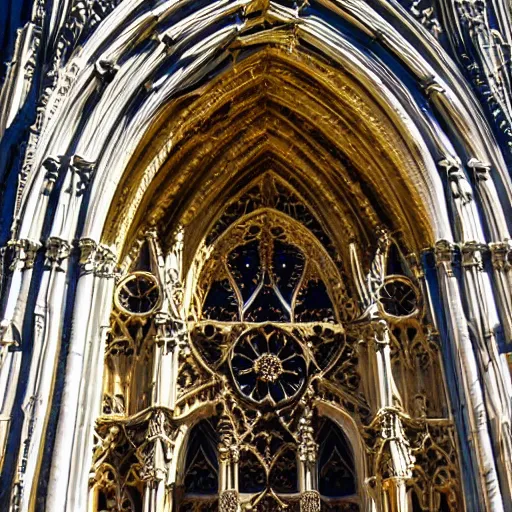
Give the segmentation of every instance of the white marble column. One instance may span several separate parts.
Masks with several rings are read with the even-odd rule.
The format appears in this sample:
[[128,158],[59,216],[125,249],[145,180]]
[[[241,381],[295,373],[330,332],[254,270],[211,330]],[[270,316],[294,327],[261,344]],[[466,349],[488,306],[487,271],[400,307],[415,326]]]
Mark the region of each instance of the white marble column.
[[[71,343],[83,348],[82,372],[73,378],[74,385],[78,385],[78,403],[82,405],[77,410],[72,429],[67,435],[71,435],[71,455],[69,463],[69,481],[66,489],[59,490],[59,481],[54,480],[55,503],[66,512],[86,512],[87,508],[89,476],[93,455],[95,421],[101,414],[105,349],[107,335],[110,328],[110,318],[114,285],[116,256],[107,248],[99,245],[97,261],[95,266],[92,296],[88,296],[89,300],[88,316],[83,324],[78,324],[81,329],[73,329],[71,336]],[[74,314],[78,316],[84,313],[75,308]],[[60,461],[54,460],[56,466]],[[84,280],[84,292],[86,288]]]
[[512,457],[511,416],[510,373],[502,367],[495,330],[498,324],[497,312],[491,288],[489,277],[484,270],[482,253],[487,247],[477,243],[465,243],[462,248],[462,261],[464,293],[468,306],[468,324],[473,333],[474,351],[479,365],[488,417],[496,458],[496,465],[500,478],[501,490],[504,497],[504,507],[508,512],[512,511]]
[[457,280],[453,273],[452,268],[453,247],[449,242],[439,241],[436,246],[436,261],[438,272],[439,287],[446,317],[452,352],[462,393],[461,401],[468,405],[467,416],[469,423],[470,433],[475,449],[474,454],[477,465],[474,475],[481,493],[481,503],[485,510],[491,512],[502,512],[504,509],[499,482],[494,459],[483,392],[476,360],[468,330],[468,326],[462,306],[462,298]]

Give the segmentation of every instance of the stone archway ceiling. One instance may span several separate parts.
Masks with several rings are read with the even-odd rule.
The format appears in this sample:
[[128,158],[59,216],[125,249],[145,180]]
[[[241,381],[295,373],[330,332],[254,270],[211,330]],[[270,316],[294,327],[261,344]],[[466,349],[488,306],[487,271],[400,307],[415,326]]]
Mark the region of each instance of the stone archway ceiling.
[[[200,98],[183,109],[180,103],[162,116],[162,127],[174,144],[139,205],[134,198],[140,192],[146,166],[137,161],[133,174],[125,175],[121,205],[131,205],[132,213],[115,205],[106,226],[120,226],[122,218],[128,225],[136,207],[140,214],[132,229],[138,229],[140,221],[159,224],[172,230],[173,222],[193,223],[192,233],[204,233],[232,192],[246,180],[268,170],[279,169],[283,175],[293,177],[309,191],[309,199],[317,202],[319,214],[336,234],[341,249],[349,239],[359,238],[370,243],[376,230],[385,225],[394,230],[402,230],[412,247],[422,248],[428,239],[421,234],[431,232],[428,222],[429,214],[421,209],[422,198],[416,196],[414,180],[406,171],[418,167],[413,149],[407,147],[407,139],[398,134],[385,112],[371,103],[364,91],[349,79],[337,77],[332,69],[314,57],[296,49],[292,58],[282,47],[262,50],[242,61],[201,92]],[[312,75],[313,70],[326,76],[330,71],[331,79],[320,80]],[[152,151],[145,146],[141,150],[145,159]],[[126,237],[122,230],[117,236],[117,243]],[[166,140],[165,135],[157,134],[156,140]],[[340,219],[344,220],[344,230],[339,229]],[[411,218],[407,212],[415,212]]]
[[[181,112],[186,102],[202,101],[194,97],[213,84],[231,83],[225,77],[236,76],[246,58],[254,63],[259,58],[247,55],[272,47],[281,60],[293,60],[302,77],[293,74],[280,90],[282,77],[271,77],[261,105],[257,99],[263,92],[253,92],[253,107],[242,101],[246,121],[260,113],[251,133],[256,138],[264,115],[272,118],[273,127],[266,127],[261,150],[274,157],[286,155],[284,132],[276,136],[276,122],[290,133],[310,115],[309,125],[323,122],[321,113],[307,110],[285,94],[292,87],[312,79],[311,67],[328,58],[333,66],[324,65],[326,76],[315,80],[322,93],[336,88],[338,108],[347,90],[328,82],[343,77],[356,82],[363,95],[356,102],[366,106],[369,125],[361,122],[361,115],[335,110],[330,122],[325,121],[321,131],[322,144],[308,130],[301,130],[311,167],[323,161],[318,172],[327,177],[327,169],[336,159],[326,156],[334,148],[362,173],[366,171],[366,179],[352,182],[369,188],[367,198],[383,217],[394,218],[416,249],[437,238],[452,239],[436,162],[448,158],[489,162],[501,197],[511,197],[504,161],[489,132],[480,109],[448,57],[420,31],[409,27],[400,11],[392,12],[409,33],[409,43],[386,18],[393,9],[389,4],[383,17],[364,3],[328,2],[273,2],[227,1],[194,3],[161,2],[151,8],[145,4],[126,0],[112,13],[108,32],[101,24],[82,48],[76,51],[62,77],[62,86],[50,96],[47,123],[29,167],[36,170],[49,157],[72,151],[84,161],[94,163],[95,171],[89,210],[82,236],[98,239],[105,226],[105,242],[119,241],[125,236],[109,232],[105,206],[129,196],[126,167],[143,169],[142,147],[148,156],[142,182],[149,185],[155,175],[163,183],[162,165],[184,152],[172,137],[157,129],[171,114]],[[38,222],[32,222],[39,203],[38,194],[45,174],[27,171],[20,209],[25,213],[19,235],[37,240]],[[378,159],[363,141],[371,140],[370,133],[380,142]],[[500,240],[508,229],[501,218],[493,235]],[[415,202],[420,219],[406,218],[411,212],[406,197]],[[352,128],[349,145],[332,138]],[[374,201],[375,190],[385,186],[382,176],[388,176],[388,193],[379,193],[379,201]],[[400,173],[399,190],[389,187],[393,170]],[[139,187],[133,208],[143,199],[146,187]],[[291,124],[283,109],[295,110],[295,124]],[[222,148],[241,148],[240,144],[227,146],[227,137]],[[127,232],[129,214],[121,227]],[[339,126],[336,132],[331,131],[334,121]],[[420,234],[429,223],[428,235]],[[297,172],[298,160],[289,172]],[[267,87],[262,75],[260,89]],[[458,154],[449,139],[456,141]],[[226,93],[236,97],[236,89]],[[182,189],[179,197],[188,198]],[[338,175],[350,176],[349,170]]]

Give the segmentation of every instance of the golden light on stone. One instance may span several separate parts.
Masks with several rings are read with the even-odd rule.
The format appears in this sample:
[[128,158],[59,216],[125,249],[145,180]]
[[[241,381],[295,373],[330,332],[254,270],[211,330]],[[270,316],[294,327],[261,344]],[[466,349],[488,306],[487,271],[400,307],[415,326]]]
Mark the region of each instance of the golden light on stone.
[[254,363],[254,370],[260,379],[266,382],[276,382],[280,376],[283,372],[283,368],[280,359],[275,354],[265,353],[258,358]]

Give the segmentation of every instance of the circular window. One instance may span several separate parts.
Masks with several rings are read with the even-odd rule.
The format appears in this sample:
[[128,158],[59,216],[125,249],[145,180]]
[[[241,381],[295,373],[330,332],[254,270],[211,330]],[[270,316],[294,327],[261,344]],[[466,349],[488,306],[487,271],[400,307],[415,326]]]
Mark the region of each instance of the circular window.
[[385,314],[396,317],[406,317],[411,316],[417,313],[419,308],[419,300],[417,292],[410,280],[401,276],[388,276],[379,290],[379,300],[380,306]]
[[156,310],[160,303],[161,298],[159,285],[155,276],[150,273],[141,271],[132,273],[122,279],[117,287],[114,298],[115,304],[118,309],[126,314],[144,316],[150,314]]
[[269,403],[275,405],[291,399],[298,395],[301,391],[306,378],[307,366],[302,349],[299,343],[294,337],[272,325],[268,324],[242,334],[233,347],[233,355],[230,363],[232,376],[240,393],[245,397],[259,404]]

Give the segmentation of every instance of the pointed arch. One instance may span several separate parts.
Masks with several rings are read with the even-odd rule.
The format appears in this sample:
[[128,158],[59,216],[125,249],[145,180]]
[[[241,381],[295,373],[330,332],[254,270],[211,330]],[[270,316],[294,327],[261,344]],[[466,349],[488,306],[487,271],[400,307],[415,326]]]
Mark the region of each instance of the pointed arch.
[[[197,240],[189,245],[194,255],[217,204],[233,193],[230,182],[275,167],[313,191],[320,212],[336,205],[344,229],[330,229],[340,240],[370,240],[382,224],[401,231],[408,250],[432,249],[440,239],[499,243],[509,238],[511,186],[504,161],[478,104],[445,52],[416,27],[402,9],[383,1],[375,8],[362,2],[324,1],[312,6],[308,3],[229,1],[191,3],[168,0],[155,5],[139,0],[126,0],[106,19],[60,71],[59,86],[48,94],[48,113],[37,136],[32,138],[21,178],[13,231],[22,262],[15,270],[8,296],[4,322],[11,332],[32,332],[32,312],[25,313],[28,289],[38,289],[44,318],[52,328],[38,339],[58,354],[66,297],[65,278],[70,272],[60,259],[78,237],[87,249],[101,242],[116,249],[116,257],[102,245],[100,252],[107,260],[105,274],[80,277],[80,299],[75,306],[69,365],[59,425],[56,460],[78,470],[65,480],[71,509],[84,503],[88,469],[77,469],[70,453],[91,454],[92,411],[99,406],[97,389],[87,390],[88,377],[100,375],[101,358],[95,351],[104,343],[113,286],[111,266],[123,258],[144,228],[157,226],[166,232],[167,247],[180,220],[196,226]],[[463,325],[457,284],[445,279],[442,284],[454,344],[469,339]],[[57,265],[32,273],[32,262],[23,267],[47,237],[49,252],[55,240],[63,241],[60,256],[48,252]],[[443,183],[448,175],[459,196],[453,201],[464,226],[452,233]],[[51,399],[44,396],[33,442],[42,450]],[[478,396],[467,410],[475,411],[484,454],[490,451]],[[60,468],[56,461],[52,467],[50,502],[58,508],[69,506],[57,503]],[[465,389],[465,373],[472,386],[478,387],[478,376],[470,356],[459,384]],[[55,375],[57,357],[43,361],[45,374]],[[481,195],[481,202],[461,205],[476,189]],[[494,464],[484,456],[485,474],[494,475]],[[40,458],[29,464],[29,474],[39,474]],[[491,493],[489,500],[499,508],[500,493]],[[88,404],[85,412],[78,409],[78,397]],[[48,378],[47,394],[51,398],[54,380]],[[394,26],[397,22],[409,36],[409,42]],[[94,344],[91,355],[84,348]],[[82,377],[77,384],[72,372]]]

